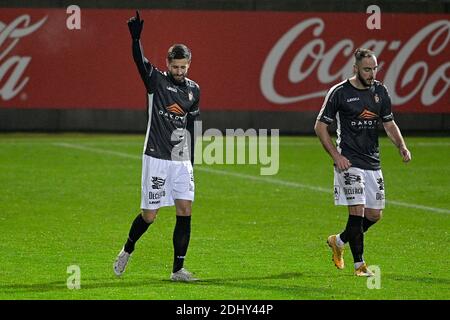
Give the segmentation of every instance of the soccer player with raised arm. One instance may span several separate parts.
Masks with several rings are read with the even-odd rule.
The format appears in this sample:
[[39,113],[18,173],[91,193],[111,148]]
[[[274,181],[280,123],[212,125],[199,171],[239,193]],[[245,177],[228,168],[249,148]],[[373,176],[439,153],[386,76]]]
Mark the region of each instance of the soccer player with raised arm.
[[126,243],[118,255],[113,265],[114,273],[118,276],[122,275],[138,240],[155,220],[157,214],[160,207],[175,205],[176,213],[176,222],[173,234],[174,259],[170,279],[174,281],[193,281],[197,280],[192,274],[183,267],[190,239],[192,203],[194,199],[194,177],[193,173],[194,137],[194,122],[199,115],[200,90],[198,84],[186,77],[191,61],[191,51],[185,44],[175,44],[169,48],[166,61],[167,71],[163,72],[158,69],[144,57],[140,37],[144,22],[136,11],[136,16],[129,19],[128,25],[131,36],[133,58],[146,89],[148,113],[148,122],[143,153],[141,189],[141,211],[132,223]]
[[[386,87],[380,82],[375,79],[378,67],[376,55],[371,50],[360,48],[354,52],[355,61],[353,66],[354,76],[332,87],[328,92],[315,124],[315,131],[325,149],[334,161],[334,194],[335,204],[347,206],[349,215],[345,229],[339,234],[329,236],[327,242],[332,251],[332,256],[335,266],[339,269],[344,269],[343,253],[345,244],[349,243],[354,262],[355,276],[372,276],[373,274],[368,268],[363,256],[364,246],[364,233],[380,219],[385,205],[385,186],[380,164],[378,137],[378,126],[381,121],[388,136],[398,149],[401,157],[405,163],[411,161],[411,156],[400,131],[394,120],[391,108],[391,101]],[[335,119],[337,123],[337,140],[334,146],[327,128]]]

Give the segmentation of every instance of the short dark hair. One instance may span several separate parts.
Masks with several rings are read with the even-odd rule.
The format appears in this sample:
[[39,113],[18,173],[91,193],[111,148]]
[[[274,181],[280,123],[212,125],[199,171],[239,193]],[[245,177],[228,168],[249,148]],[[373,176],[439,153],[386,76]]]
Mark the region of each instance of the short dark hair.
[[364,48],[359,48],[355,50],[354,55],[355,59],[355,63],[357,62],[361,62],[363,58],[371,57],[375,57],[375,53],[372,50]]
[[186,59],[190,61],[192,56],[191,51],[186,45],[182,44],[174,44],[169,48],[167,58],[169,62],[173,60],[174,59]]

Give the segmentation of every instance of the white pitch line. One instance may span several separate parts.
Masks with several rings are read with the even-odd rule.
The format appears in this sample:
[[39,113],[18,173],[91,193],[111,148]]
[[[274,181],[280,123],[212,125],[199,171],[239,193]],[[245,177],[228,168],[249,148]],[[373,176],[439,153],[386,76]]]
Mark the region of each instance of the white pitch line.
[[[409,147],[450,147],[450,142],[411,142],[407,143],[408,148]],[[283,147],[284,146],[317,146],[321,147],[319,140],[316,141],[318,142],[304,142],[284,141],[286,142],[281,141],[279,142],[279,146]],[[384,146],[390,146],[394,147],[394,145],[388,141],[380,141],[380,144]]]
[[408,146],[410,145],[415,147],[418,146],[423,147],[427,147],[444,146],[450,146],[450,142],[414,142],[416,143],[407,144]]
[[[249,180],[274,184],[290,187],[306,189],[327,193],[331,193],[330,189],[321,187],[314,186],[273,178],[259,176],[255,176],[233,172],[210,168],[205,168],[196,166],[196,170],[216,174],[235,177]],[[142,160],[141,156],[132,155],[125,153],[115,151],[83,146],[69,143],[54,143],[55,146],[83,150],[101,154],[107,154],[137,160]],[[420,205],[412,203],[408,203],[392,200],[385,201],[390,204],[421,210],[435,212],[439,213],[450,214],[450,210],[446,209]]]
[[[254,176],[238,173],[225,171],[216,169],[208,168],[197,167],[196,170],[200,170],[206,172],[217,174],[233,176],[246,179],[281,185],[290,187],[301,188],[322,192],[328,193],[332,192],[329,189],[321,187],[317,187],[309,185],[272,178],[266,178],[258,176]],[[450,214],[450,210],[432,207],[403,202],[392,200],[387,200],[388,203],[395,205],[435,212]]]
[[329,193],[330,189],[319,187],[289,181],[273,178],[259,176],[255,176],[244,174],[233,172],[210,168],[196,167],[195,170],[198,170],[211,173],[216,174],[231,176],[256,181],[268,183],[297,188],[302,188],[311,190],[316,191]]
[[96,153],[104,154],[108,154],[117,156],[127,158],[139,160],[143,158],[138,156],[115,151],[95,148],[68,143],[55,143],[52,145],[63,147],[82,150],[89,151]]
[[410,203],[406,203],[394,200],[388,200],[387,202],[394,205],[407,207],[416,209],[423,210],[438,212],[439,213],[450,214],[450,210],[446,209],[431,207],[421,205]]

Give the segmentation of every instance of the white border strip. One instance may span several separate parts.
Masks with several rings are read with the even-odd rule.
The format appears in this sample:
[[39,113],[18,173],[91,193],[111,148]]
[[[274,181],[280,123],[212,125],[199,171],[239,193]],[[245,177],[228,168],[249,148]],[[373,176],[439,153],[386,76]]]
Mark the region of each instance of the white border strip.
[[[248,180],[280,185],[288,187],[300,188],[320,192],[331,193],[330,189],[319,187],[278,179],[259,176],[255,176],[239,173],[216,169],[200,167],[196,167],[196,170],[220,175],[231,176]],[[125,153],[109,150],[83,146],[69,143],[54,143],[53,145],[61,147],[69,148],[93,152],[95,153],[112,155],[132,159],[141,160],[141,156],[132,155]],[[439,213],[450,214],[450,210],[439,208],[420,205],[411,203],[408,203],[392,200],[385,201],[390,204],[415,209]]]

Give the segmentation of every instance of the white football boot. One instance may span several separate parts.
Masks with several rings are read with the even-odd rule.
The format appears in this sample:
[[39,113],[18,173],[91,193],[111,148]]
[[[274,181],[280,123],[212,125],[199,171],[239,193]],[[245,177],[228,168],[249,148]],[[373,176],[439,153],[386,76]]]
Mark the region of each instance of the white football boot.
[[126,267],[128,262],[131,255],[131,254],[128,253],[124,251],[123,247],[122,249],[118,255],[113,265],[113,268],[114,272],[117,276],[121,276],[125,270]]
[[200,280],[192,276],[194,275],[188,271],[184,268],[182,268],[176,272],[171,274],[171,280],[173,281],[190,282],[196,281]]

